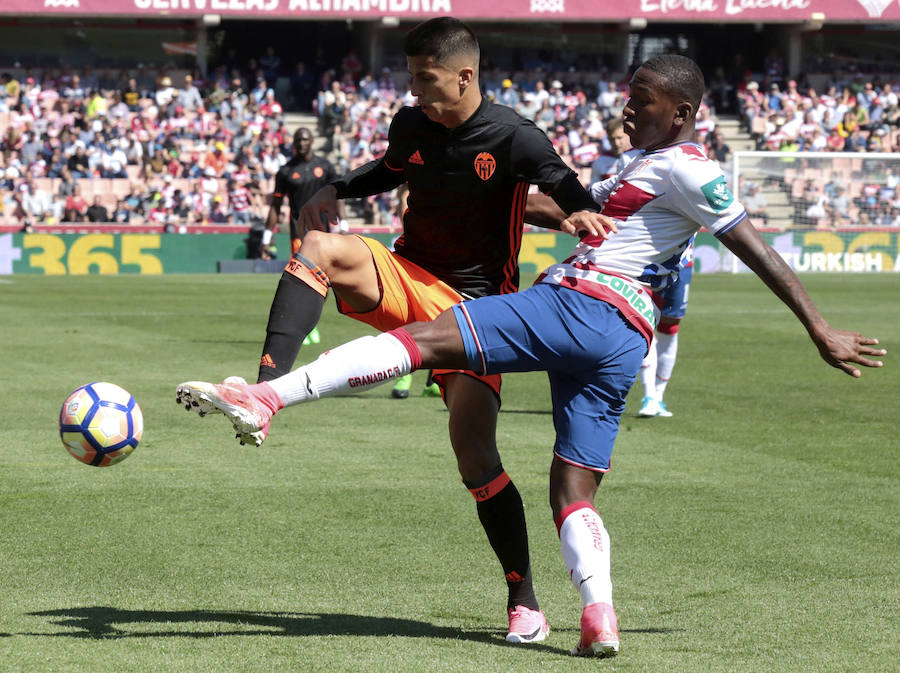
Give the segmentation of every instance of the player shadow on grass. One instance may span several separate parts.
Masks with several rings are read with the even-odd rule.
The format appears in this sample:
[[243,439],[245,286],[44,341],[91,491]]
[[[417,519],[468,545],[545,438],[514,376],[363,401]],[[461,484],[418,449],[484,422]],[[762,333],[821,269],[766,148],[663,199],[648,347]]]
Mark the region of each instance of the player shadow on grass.
[[[496,629],[462,629],[439,626],[426,622],[407,619],[349,614],[196,610],[173,611],[129,610],[100,606],[32,612],[32,616],[51,617],[54,625],[78,630],[52,633],[30,633],[21,635],[101,639],[178,637],[193,638],[210,638],[226,636],[389,636],[462,639],[485,643],[505,643],[504,634]],[[177,624],[191,625],[181,628],[172,628]]]
[[[168,637],[209,638],[228,636],[289,636],[296,637],[319,636],[388,636],[449,639],[516,647],[505,642],[505,632],[498,629],[463,629],[439,626],[426,622],[406,619],[335,613],[314,613],[195,610],[174,611],[130,610],[101,606],[31,612],[30,616],[49,617],[54,625],[77,630],[49,633],[23,633],[17,635],[93,639],[156,638]],[[559,654],[568,654],[570,650],[537,643],[528,648]],[[631,633],[669,633],[679,629],[651,628],[622,630]],[[214,624],[224,625],[219,629],[200,626]],[[172,628],[175,624],[195,625],[182,628]],[[573,638],[577,639],[576,629],[571,629]],[[122,625],[135,625],[130,631]]]

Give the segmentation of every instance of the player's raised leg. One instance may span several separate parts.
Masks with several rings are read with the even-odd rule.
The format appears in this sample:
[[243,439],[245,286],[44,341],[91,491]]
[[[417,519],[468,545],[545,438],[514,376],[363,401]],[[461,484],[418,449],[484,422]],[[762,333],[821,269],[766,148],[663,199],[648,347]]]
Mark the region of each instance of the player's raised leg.
[[249,442],[259,446],[266,437],[259,432],[267,427],[273,415],[282,408],[340,393],[360,391],[391,381],[419,367],[422,361],[416,344],[405,330],[399,329],[388,333],[360,338],[326,352],[316,360],[272,381],[249,385],[233,378],[220,384],[192,380],[181,384],[176,388],[176,402],[188,409],[203,415],[216,411],[224,413],[231,422],[243,443]]

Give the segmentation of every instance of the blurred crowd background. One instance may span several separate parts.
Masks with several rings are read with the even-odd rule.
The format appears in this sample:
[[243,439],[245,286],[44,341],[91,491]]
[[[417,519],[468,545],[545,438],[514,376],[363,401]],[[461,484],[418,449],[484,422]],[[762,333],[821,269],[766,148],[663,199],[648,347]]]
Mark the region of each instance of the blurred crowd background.
[[[0,71],[0,224],[28,230],[37,226],[94,223],[159,226],[171,232],[198,225],[252,225],[264,221],[278,168],[291,157],[293,133],[300,124],[316,133],[316,152],[327,157],[342,174],[384,154],[391,117],[402,105],[414,105],[404,67],[373,67],[352,47],[339,58],[308,65],[286,57],[290,50],[267,46],[239,63],[234,54],[204,69],[185,61],[117,67],[28,66],[16,61]],[[844,57],[818,62],[810,73],[787,73],[784,58],[774,49],[753,69],[736,53],[730,63],[706,68],[708,88],[698,118],[696,139],[730,176],[733,154],[737,149],[787,153],[836,153],[872,156],[900,151],[900,64]],[[486,59],[480,76],[484,93],[495,102],[512,107],[547,133],[557,151],[586,184],[609,175],[619,149],[611,142],[607,125],[622,112],[632,67],[620,70],[574,57],[564,64],[549,56],[545,60],[515,61],[508,68]],[[781,192],[792,209],[794,225],[827,228],[850,225],[900,226],[900,164],[886,159],[874,176],[856,163],[845,170],[830,162],[817,169],[806,163],[783,166],[759,179],[739,178],[738,192],[759,226],[770,226],[771,190]],[[349,203],[354,225],[391,231],[398,230],[402,195],[391,193]],[[678,51],[678,43],[668,42],[658,50]]]

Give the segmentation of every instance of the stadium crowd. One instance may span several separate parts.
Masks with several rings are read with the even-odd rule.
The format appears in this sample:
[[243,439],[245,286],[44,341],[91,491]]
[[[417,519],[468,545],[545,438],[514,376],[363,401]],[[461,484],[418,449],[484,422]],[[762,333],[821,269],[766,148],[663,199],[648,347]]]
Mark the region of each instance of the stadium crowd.
[[892,152],[900,150],[900,107],[898,103],[898,82],[858,78],[830,85],[820,94],[813,87],[800,85],[793,79],[787,81],[783,90],[777,81],[762,87],[754,79],[743,82],[737,92],[745,128],[753,134],[759,149],[780,151],[867,152]]
[[[162,225],[171,232],[186,224],[229,223],[247,224],[264,218],[276,171],[291,155],[291,130],[285,126],[283,105],[276,99],[272,68],[256,62],[247,70],[216,68],[204,82],[197,73],[176,76],[140,69],[113,74],[66,70],[17,78],[6,72],[0,78],[0,223],[22,226],[86,221]],[[766,76],[761,87],[748,72],[741,82],[728,84],[716,73],[697,119],[697,140],[729,174],[731,151],[717,126],[716,109],[735,110],[761,150],[883,152],[900,149],[900,110],[894,81],[858,78],[829,85],[821,96],[811,87]],[[624,106],[627,82],[604,73],[594,82],[575,72],[565,82],[538,69],[511,74],[491,68],[482,74],[485,95],[496,102],[512,107],[547,133],[557,151],[586,184],[609,175],[616,155],[605,126]],[[401,107],[415,101],[387,67],[379,73],[365,72],[360,59],[350,52],[337,69],[324,71],[316,87],[300,63],[290,83],[295,100],[311,101],[322,150],[342,174],[384,154],[391,117]],[[830,186],[820,180],[801,189],[792,184],[781,185],[820,222],[836,223],[861,213],[873,223],[900,223],[896,191],[891,179],[879,185],[873,206],[871,185]],[[398,230],[404,195],[397,191],[347,204],[368,224]],[[765,222],[765,198],[742,184],[741,196],[752,204],[761,200],[760,219]],[[861,191],[850,197],[834,196],[839,191]]]

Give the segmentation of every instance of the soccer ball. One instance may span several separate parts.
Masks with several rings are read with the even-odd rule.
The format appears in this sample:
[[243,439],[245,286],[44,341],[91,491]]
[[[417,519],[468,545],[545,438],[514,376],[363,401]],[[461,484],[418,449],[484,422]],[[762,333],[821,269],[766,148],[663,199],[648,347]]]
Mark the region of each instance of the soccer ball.
[[130,393],[115,384],[103,382],[93,382],[78,388],[67,397],[61,408],[59,419],[60,436],[66,448],[74,458],[89,465],[101,467],[112,465],[122,461],[136,448],[141,438],[143,429],[143,416],[140,408]]

